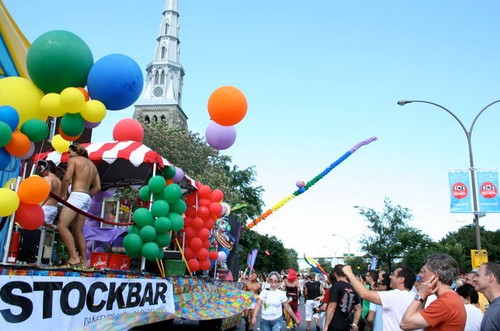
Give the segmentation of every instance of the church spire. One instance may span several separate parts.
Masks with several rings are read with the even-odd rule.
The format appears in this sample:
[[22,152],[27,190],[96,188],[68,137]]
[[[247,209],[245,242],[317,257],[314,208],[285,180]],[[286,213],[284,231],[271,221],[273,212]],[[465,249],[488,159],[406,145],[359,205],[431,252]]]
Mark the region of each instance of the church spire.
[[183,77],[185,73],[180,61],[180,44],[179,35],[180,25],[177,0],[166,0],[165,7],[159,30],[159,34],[153,60],[146,68],[145,88],[141,97],[135,105],[134,119],[142,118],[147,122],[153,122],[159,120],[165,120],[173,127],[180,127],[187,128],[187,117],[181,108],[182,98]]

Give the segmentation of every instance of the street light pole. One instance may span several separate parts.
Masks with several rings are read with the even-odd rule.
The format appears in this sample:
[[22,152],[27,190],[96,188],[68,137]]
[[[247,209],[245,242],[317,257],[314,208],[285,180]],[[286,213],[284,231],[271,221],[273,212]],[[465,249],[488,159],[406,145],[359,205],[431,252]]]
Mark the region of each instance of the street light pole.
[[482,250],[481,239],[479,221],[479,216],[476,182],[474,162],[473,156],[472,143],[472,134],[474,126],[477,120],[482,113],[491,106],[499,102],[500,100],[493,101],[480,110],[473,120],[468,131],[463,123],[453,112],[441,105],[433,102],[422,100],[401,100],[397,102],[398,105],[403,106],[410,103],[424,103],[432,105],[442,109],[451,115],[460,125],[462,129],[466,136],[468,148],[469,156],[470,169],[471,179],[472,193],[473,207],[473,221],[475,225],[476,245],[477,250]]
[[338,234],[334,234],[331,236],[335,237],[336,236],[342,238],[347,244],[347,253],[349,258],[350,256],[350,246],[352,241],[355,237],[359,236],[359,234],[355,235],[349,239],[348,240],[345,236]]

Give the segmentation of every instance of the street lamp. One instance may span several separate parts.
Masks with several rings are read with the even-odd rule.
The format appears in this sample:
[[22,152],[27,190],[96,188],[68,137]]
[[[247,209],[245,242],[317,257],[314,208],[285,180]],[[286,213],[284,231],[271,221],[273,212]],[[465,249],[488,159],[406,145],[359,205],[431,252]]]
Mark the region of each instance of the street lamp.
[[334,234],[331,236],[335,237],[339,237],[343,239],[347,244],[347,253],[350,258],[350,247],[351,243],[355,237],[359,236],[362,234],[357,234],[350,238],[349,239],[342,235],[338,234]]
[[424,103],[432,105],[442,109],[451,115],[460,125],[467,138],[467,142],[469,154],[470,168],[472,190],[473,210],[476,238],[476,246],[477,250],[481,250],[481,241],[479,221],[480,214],[478,210],[477,192],[476,183],[474,163],[473,156],[472,145],[471,141],[473,128],[477,120],[482,113],[491,106],[499,102],[500,100],[493,101],[480,110],[473,120],[468,131],[465,126],[462,122],[453,112],[441,105],[433,102],[422,100],[401,100],[397,102],[398,105],[403,106],[410,103]]

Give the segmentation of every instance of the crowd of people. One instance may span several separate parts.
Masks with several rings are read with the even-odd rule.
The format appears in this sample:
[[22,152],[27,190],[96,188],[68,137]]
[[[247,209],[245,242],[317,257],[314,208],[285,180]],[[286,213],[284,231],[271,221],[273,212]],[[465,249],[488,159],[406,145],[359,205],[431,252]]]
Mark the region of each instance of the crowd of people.
[[[245,312],[245,331],[254,329],[259,311],[261,318],[259,327],[261,331],[274,331],[292,329],[305,323],[306,330],[344,331],[351,330],[371,331],[390,330],[433,330],[500,331],[500,264],[493,262],[484,263],[480,267],[465,274],[459,273],[458,265],[454,258],[446,254],[431,254],[426,259],[418,273],[408,266],[401,265],[388,274],[382,271],[369,270],[363,275],[356,275],[349,265],[337,264],[327,277],[319,273],[301,274],[292,269],[280,273],[274,272],[267,275],[258,276],[254,270],[245,280],[244,290],[253,292],[257,297],[256,304]],[[300,316],[299,304],[304,305],[304,317]]]

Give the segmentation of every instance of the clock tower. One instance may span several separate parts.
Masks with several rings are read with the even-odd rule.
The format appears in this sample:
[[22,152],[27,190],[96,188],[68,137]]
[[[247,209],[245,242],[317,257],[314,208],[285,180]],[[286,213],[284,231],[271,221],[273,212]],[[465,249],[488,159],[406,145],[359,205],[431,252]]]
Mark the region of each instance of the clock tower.
[[165,8],[158,36],[154,59],[146,68],[145,88],[140,98],[135,104],[134,118],[143,120],[148,123],[159,121],[166,121],[170,127],[177,128],[187,128],[187,117],[181,107],[184,70],[180,62],[180,47],[179,34],[180,26],[177,0],[166,0]]

